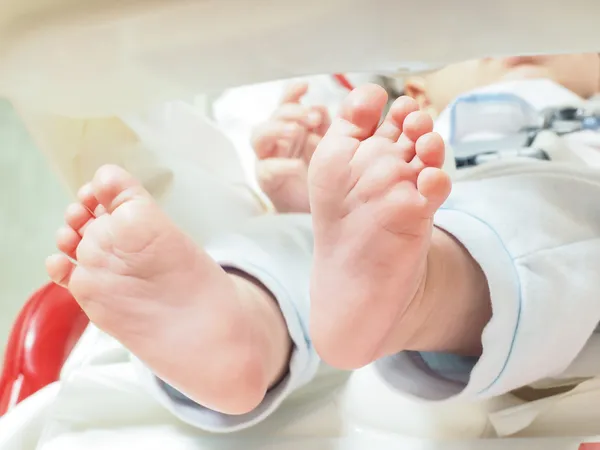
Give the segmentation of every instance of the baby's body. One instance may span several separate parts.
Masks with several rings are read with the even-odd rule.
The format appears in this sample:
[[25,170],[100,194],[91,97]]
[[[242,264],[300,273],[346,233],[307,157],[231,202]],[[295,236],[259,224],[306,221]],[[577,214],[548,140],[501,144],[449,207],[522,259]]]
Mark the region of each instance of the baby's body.
[[[538,246],[519,256],[508,244],[508,266],[492,271],[485,256],[473,252],[464,232],[490,238],[490,252],[508,241],[507,232],[483,214],[476,221],[463,222],[457,208],[437,213],[451,191],[450,179],[440,168],[444,160],[444,142],[433,130],[433,122],[414,100],[402,97],[393,104],[385,120],[377,126],[387,99],[383,89],[368,84],[352,92],[318,146],[307,174],[315,245],[290,262],[295,279],[277,276],[277,271],[261,271],[257,261],[282,254],[269,262],[284,260],[287,247],[298,249],[285,236],[286,221],[311,220],[307,217],[279,217],[280,247],[261,247],[260,235],[253,253],[235,258],[219,252],[218,245],[206,252],[198,247],[168,219],[138,182],[118,167],[103,167],[80,193],[79,202],[67,209],[67,226],[59,232],[58,247],[63,254],[49,258],[48,271],[54,281],[69,288],[96,325],[119,340],[158,376],[204,407],[228,415],[243,415],[257,410],[268,394],[300,377],[304,383],[314,374],[316,357],[312,344],[327,363],[342,368],[357,368],[392,355],[414,352],[438,352],[468,356],[481,356],[483,327],[493,328],[492,303],[496,322],[502,319],[501,302],[511,301],[514,271],[543,267],[535,258],[522,264],[517,257],[536,256],[543,248],[560,248],[566,236],[537,238],[539,222],[564,206],[564,198],[539,205],[539,220],[532,218],[531,230],[521,230],[521,235]],[[504,192],[503,187],[529,182],[532,189],[550,185],[559,190],[565,175],[537,165],[524,173],[522,169],[503,168],[511,180],[481,186],[482,197],[472,196],[475,210],[487,194],[487,201],[506,200],[498,213],[529,205],[519,200],[521,185]],[[576,332],[565,331],[563,338],[574,345],[547,367],[547,377],[572,362],[598,322],[599,309],[588,301],[595,291],[587,286],[570,295],[581,304],[591,304],[583,319],[578,315]],[[548,287],[539,292],[539,280],[522,273],[521,301],[534,305],[521,308],[525,318],[515,318],[515,331],[521,319],[526,332],[529,316],[544,307],[538,300],[566,280],[550,268]],[[570,243],[598,238],[600,224],[576,203],[564,214],[579,234]],[[498,387],[483,395],[493,395],[539,379],[539,371],[501,381],[503,369],[497,368]],[[591,277],[590,269],[599,263],[597,252],[587,253],[578,260],[557,263],[557,270],[569,265],[582,277]],[[575,195],[595,183],[596,174],[583,171],[571,191]],[[483,344],[506,366],[508,357],[493,347],[485,338]],[[427,396],[437,400],[457,394],[463,388],[456,388]],[[313,263],[309,309],[305,300],[311,256]],[[296,369],[301,352],[311,355],[301,371]],[[512,234],[521,216],[506,221]],[[549,352],[541,352],[531,359],[537,366]],[[481,366],[499,365],[483,355]],[[309,311],[312,343],[306,332]],[[500,284],[509,296],[497,295]],[[493,232],[480,225],[487,219]]]
[[[446,234],[432,227],[432,216],[450,193],[450,179],[440,169],[444,159],[444,145],[439,135],[431,133],[432,121],[410,98],[397,101],[381,126],[376,127],[387,99],[383,89],[368,85],[354,92],[319,146],[310,177],[315,238],[314,276],[312,283],[312,335],[320,354],[334,365],[348,368],[362,366],[380,357],[408,348],[477,354],[481,329],[490,317],[485,279],[467,253]],[[67,225],[57,239],[62,254],[49,260],[48,269],[53,280],[69,288],[96,325],[115,337],[160,376],[206,407],[230,414],[247,413],[259,405],[268,389],[285,376],[292,344],[284,320],[269,292],[244,274],[226,272],[171,223],[140,184],[117,166],[101,168],[92,183],[81,189],[80,202],[67,209]],[[422,326],[444,317],[432,315],[437,293],[444,293],[446,305],[450,296],[456,297],[466,314],[478,313],[481,326],[467,336],[451,334],[443,324]],[[448,278],[437,261],[448,257],[456,273]],[[471,310],[474,302],[483,305],[482,311]]]

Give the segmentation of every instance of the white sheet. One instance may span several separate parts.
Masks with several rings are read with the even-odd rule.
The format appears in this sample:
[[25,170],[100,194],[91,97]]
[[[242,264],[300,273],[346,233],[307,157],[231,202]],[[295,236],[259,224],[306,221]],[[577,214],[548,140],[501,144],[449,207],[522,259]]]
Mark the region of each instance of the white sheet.
[[[358,371],[348,382],[346,374],[324,370],[315,383],[298,395],[285,402],[278,413],[257,427],[238,434],[212,436],[194,429],[178,421],[149,396],[138,382],[126,351],[113,340],[93,328],[89,327],[63,371],[61,385],[53,384],[24,402],[0,420],[0,450],[63,450],[128,449],[132,448],[186,450],[242,448],[288,450],[304,449],[351,450],[393,449],[412,450],[520,450],[575,450],[581,441],[600,441],[600,436],[577,436],[577,424],[572,410],[586,407],[577,393],[564,395],[565,402],[547,401],[520,406],[522,402],[507,396],[482,404],[450,404],[434,407],[414,402],[391,392],[369,368]],[[573,437],[499,440],[491,439],[497,430],[502,434],[513,434],[523,423],[529,427],[521,436],[557,435],[557,429]],[[582,398],[597,405],[600,401],[600,387],[598,382],[581,385],[579,391],[587,390],[589,394]],[[568,421],[574,425],[569,433]]]

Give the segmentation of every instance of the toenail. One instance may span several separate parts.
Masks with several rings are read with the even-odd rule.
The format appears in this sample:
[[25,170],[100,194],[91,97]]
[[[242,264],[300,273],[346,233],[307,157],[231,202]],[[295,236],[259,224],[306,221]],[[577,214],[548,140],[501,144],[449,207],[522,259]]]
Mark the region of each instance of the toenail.
[[69,216],[79,212],[80,210],[80,204],[76,203],[72,203],[67,206],[65,213],[66,216]]

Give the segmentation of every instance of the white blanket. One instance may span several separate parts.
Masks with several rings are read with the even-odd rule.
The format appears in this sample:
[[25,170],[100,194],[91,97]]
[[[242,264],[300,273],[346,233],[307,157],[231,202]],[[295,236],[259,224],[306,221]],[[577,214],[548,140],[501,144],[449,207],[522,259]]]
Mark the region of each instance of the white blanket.
[[[368,367],[351,376],[324,367],[315,382],[287,400],[277,413],[255,428],[230,435],[212,435],[201,432],[180,422],[157,403],[138,381],[127,351],[106,335],[90,326],[63,370],[61,382],[53,384],[22,403],[0,420],[0,450],[47,450],[146,449],[193,450],[237,448],[291,450],[309,448],[313,449],[366,450],[376,449],[429,450],[506,449],[575,450],[582,441],[600,441],[600,437],[587,437],[578,431],[578,412],[585,410],[589,417],[590,406],[600,409],[600,382],[596,380],[581,385],[577,390],[559,397],[521,405],[519,401],[509,396],[480,404],[450,404],[430,406],[404,398],[386,388]],[[497,435],[511,435],[520,430],[523,436],[557,436],[553,438],[488,439]]]

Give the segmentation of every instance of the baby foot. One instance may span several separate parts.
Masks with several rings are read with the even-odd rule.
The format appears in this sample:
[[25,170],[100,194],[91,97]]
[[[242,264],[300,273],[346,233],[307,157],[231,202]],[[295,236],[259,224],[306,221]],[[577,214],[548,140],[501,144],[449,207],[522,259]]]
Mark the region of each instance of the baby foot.
[[402,322],[403,335],[409,340],[415,325],[410,323],[412,309],[417,305],[425,282],[428,251],[433,227],[433,215],[449,195],[451,186],[449,178],[441,169],[444,159],[444,143],[438,134],[432,133],[433,123],[429,115],[419,111],[415,101],[406,97],[396,100],[384,121],[377,126],[388,97],[383,89],[373,84],[356,89],[349,95],[336,119],[315,152],[309,170],[310,197],[314,228],[315,249],[311,288],[311,330],[314,343],[322,358],[329,364],[345,369],[361,367],[385,355],[393,335],[394,342],[398,342],[398,323]]
[[98,171],[93,181],[79,191],[79,201],[68,208],[66,215],[67,226],[58,231],[57,244],[62,254],[51,256],[47,262],[47,270],[53,281],[68,288],[95,325],[117,339],[157,374],[205,406],[223,412],[234,414],[247,412],[259,404],[267,388],[263,355],[270,336],[261,330],[265,323],[253,323],[250,319],[258,306],[250,304],[250,293],[241,289],[235,278],[225,272],[187,236],[174,225],[139,183],[118,166],[105,166]]

